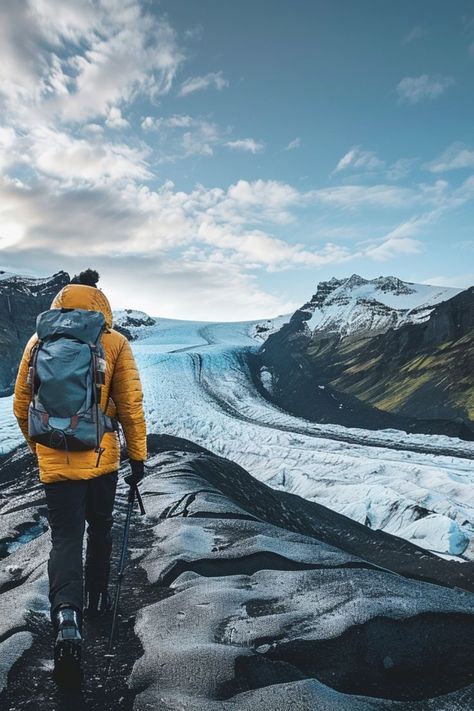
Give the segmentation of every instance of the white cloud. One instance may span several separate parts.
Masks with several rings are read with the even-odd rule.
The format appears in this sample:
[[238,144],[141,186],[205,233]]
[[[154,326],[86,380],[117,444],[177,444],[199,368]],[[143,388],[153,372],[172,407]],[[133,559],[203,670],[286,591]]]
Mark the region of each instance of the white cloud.
[[300,147],[301,145],[301,140],[298,136],[296,138],[289,142],[285,148],[283,150],[288,151],[296,149]]
[[421,25],[417,25],[412,28],[402,37],[401,42],[404,45],[410,44],[423,37],[428,34],[428,30]]
[[270,271],[303,265],[319,267],[328,264],[341,262],[351,258],[349,251],[342,247],[328,243],[322,250],[312,251],[306,249],[300,244],[290,244],[258,230],[248,231],[244,233],[233,231],[229,227],[204,221],[200,226],[199,235],[203,242],[221,249],[229,249],[233,250],[238,259],[250,267],[264,266]]
[[204,76],[200,76],[189,78],[184,82],[183,82],[177,95],[182,97],[188,95],[197,91],[201,91],[206,89],[212,87],[220,91],[229,85],[228,80],[224,78],[222,71],[214,73],[209,73]]
[[406,177],[411,171],[418,162],[418,158],[399,158],[392,164],[388,166],[386,171],[386,175],[389,180],[397,181],[402,179]]
[[184,34],[187,39],[194,41],[198,41],[202,39],[204,33],[204,29],[203,25],[199,23],[195,26],[186,30]]
[[95,123],[87,123],[89,124],[85,124],[82,128],[83,133],[97,136],[102,135],[104,131],[104,127],[102,125]]
[[142,121],[141,126],[143,130],[150,130],[154,128],[155,127],[154,120],[151,116],[146,116]]
[[225,140],[230,129],[222,131],[217,124],[202,117],[194,117],[187,114],[175,114],[168,117],[155,117],[147,116],[142,119],[141,126],[145,132],[158,131],[160,135],[160,147],[163,152],[161,162],[172,161],[194,155],[213,156],[215,147],[223,145],[234,150],[246,151],[254,154],[263,151],[265,147],[264,143],[251,138],[231,140]]
[[[236,265],[243,270],[261,268],[271,270],[336,263],[350,259],[351,255],[347,249],[328,243],[316,249],[286,242],[259,226],[262,222],[281,224],[288,208],[301,200],[301,195],[290,186],[269,181],[240,181],[226,189],[197,187],[189,193],[175,190],[173,185],[168,183],[156,191],[129,183],[125,185],[103,181],[100,186],[86,191],[73,189],[58,191],[52,186],[29,190],[4,182],[0,183],[0,203],[5,206],[4,223],[11,223],[15,215],[21,213],[25,232],[21,243],[15,248],[31,253],[43,249],[51,253],[74,256],[84,253],[85,248],[91,256],[163,255],[172,250],[194,248],[204,250],[205,258],[219,253],[225,263]],[[43,158],[47,164],[44,169],[57,176],[61,171],[61,156],[48,155]],[[83,179],[97,181],[100,166],[89,173],[82,172]]]
[[437,194],[437,206],[432,210],[409,218],[400,223],[381,239],[369,241],[364,248],[365,256],[376,261],[386,261],[395,257],[405,255],[418,254],[423,251],[423,243],[415,238],[425,227],[433,222],[448,209],[454,206],[453,202],[445,198],[444,193],[447,184],[440,181],[431,189]]
[[376,152],[362,150],[360,146],[354,146],[340,159],[334,171],[334,173],[349,169],[354,170],[358,170],[371,171],[380,169],[384,166],[384,162],[379,159],[375,153]]
[[68,0],[31,0],[31,2],[9,2],[0,9],[0,95],[8,112],[27,125],[31,122],[33,108],[35,123],[41,117],[47,121],[55,117],[73,123],[108,115],[110,109],[143,94],[152,96],[169,91],[174,77],[184,57],[178,46],[175,33],[167,21],[145,11],[137,0],[118,2],[114,0],[100,0],[96,3],[79,3]]
[[417,77],[404,77],[398,84],[396,88],[400,101],[404,101],[411,104],[415,104],[424,99],[435,99],[439,97],[451,86],[455,83],[453,77],[433,76],[424,74]]
[[[439,197],[447,190],[443,180],[434,186],[422,186],[418,195],[441,205],[430,211],[403,221],[382,238],[348,247],[329,242],[312,247],[299,243],[292,243],[273,235],[268,225],[285,225],[294,219],[293,210],[321,201],[323,191],[301,193],[288,184],[272,181],[257,180],[252,182],[241,180],[226,189],[198,186],[190,192],[176,191],[172,183],[166,183],[159,191],[126,183],[102,181],[101,186],[81,193],[70,190],[60,194],[54,190],[32,191],[10,184],[3,184],[2,204],[11,206],[4,216],[5,222],[11,223],[17,213],[24,215],[25,235],[15,249],[44,249],[57,254],[83,255],[85,246],[89,253],[97,258],[108,255],[114,258],[129,256],[134,259],[150,257],[164,259],[169,252],[179,250],[186,261],[210,262],[223,268],[240,270],[242,276],[247,270],[264,269],[271,271],[293,268],[314,268],[347,262],[357,258],[386,261],[401,255],[414,255],[422,250],[422,242],[415,237],[443,211],[456,205],[455,201]],[[386,186],[379,186],[379,193],[364,197],[364,205],[371,201],[376,205],[380,203],[406,201],[407,195],[403,192],[387,193]],[[331,197],[328,205],[338,207],[348,198],[360,202],[367,187],[356,192]],[[51,161],[56,172],[61,160],[49,161],[48,168],[52,173]],[[98,180],[95,173],[83,178]],[[462,200],[467,198],[467,190],[465,186]],[[99,242],[93,236],[98,234],[102,235]]]
[[391,181],[397,181],[407,176],[418,161],[416,158],[401,158],[387,165],[386,161],[379,158],[375,152],[364,150],[359,146],[353,146],[339,161],[336,167],[332,173],[334,175],[343,171],[352,172],[358,172],[362,174],[377,173],[385,176],[385,178]]
[[5,171],[13,164],[20,160],[17,150],[17,142],[18,138],[14,129],[8,126],[0,126],[0,170]]
[[155,117],[147,116],[142,120],[141,127],[145,132],[158,131],[156,147],[161,154],[159,162],[171,162],[191,156],[199,155],[204,156],[212,156],[217,145],[223,144],[224,140],[223,131],[213,122],[201,117],[195,117],[185,114],[175,114],[168,117]]
[[[166,301],[169,314],[209,317],[243,318],[281,312],[289,302],[266,293],[256,282],[257,270],[314,269],[363,257],[380,260],[402,253],[412,255],[419,244],[410,228],[400,226],[377,242],[340,246],[337,229],[321,238],[311,233],[297,241],[299,214],[309,207],[333,215],[352,209],[405,209],[422,204],[455,206],[474,192],[474,183],[466,181],[461,192],[451,194],[445,181],[406,189],[383,184],[369,186],[345,185],[305,192],[276,180],[237,180],[226,188],[201,186],[179,191],[170,181],[153,189],[151,165],[188,156],[213,156],[218,146],[257,154],[265,145],[254,138],[237,138],[214,122],[211,114],[195,117],[183,112],[166,116],[166,107],[142,109],[139,99],[169,92],[184,55],[168,22],[147,11],[151,4],[130,0],[97,0],[85,3],[62,0],[22,0],[10,4],[9,27],[1,24],[3,10],[0,6],[0,104],[3,111],[0,132],[0,168],[20,170],[0,181],[0,246],[8,263],[36,265],[47,270],[77,264],[86,255],[110,274],[112,293],[121,298],[125,276],[137,294],[129,290],[124,305],[148,307],[144,302],[159,284],[156,313],[162,313],[161,304]],[[339,163],[338,170],[374,171],[385,165],[374,153],[356,146]],[[221,90],[229,84],[221,72],[185,80],[179,92],[182,96],[211,87]],[[129,129],[128,118],[141,115],[143,129],[154,150],[127,130],[111,139],[111,130]],[[302,144],[296,137],[284,149],[293,151]],[[216,313],[215,294],[221,311]]]
[[220,204],[215,208],[215,213],[218,218],[232,223],[241,222],[243,216],[256,224],[266,222],[271,222],[275,224],[288,224],[295,219],[290,209],[304,205],[304,196],[291,186],[278,181],[259,179],[251,182],[242,179],[229,187],[224,197],[220,200]]
[[420,185],[420,202],[424,204],[432,204],[434,208],[405,220],[400,223],[381,239],[369,243],[364,248],[367,257],[379,261],[384,261],[400,255],[419,254],[424,248],[423,242],[415,238],[428,226],[434,223],[447,212],[459,207],[469,200],[474,196],[474,180],[470,177],[460,187],[448,193],[449,184],[445,181],[438,180],[433,186]]
[[143,130],[157,130],[165,128],[177,129],[184,128],[190,128],[194,126],[198,126],[203,123],[202,119],[197,119],[185,114],[176,114],[167,118],[159,117],[154,117],[148,116],[143,119],[141,126]]
[[474,150],[462,143],[457,142],[448,147],[442,154],[424,166],[432,172],[436,173],[465,168],[470,168],[474,167]]
[[147,149],[134,149],[125,144],[115,144],[104,142],[103,140],[93,141],[74,137],[67,133],[43,127],[39,127],[28,135],[29,147],[28,153],[31,165],[38,172],[61,181],[64,187],[69,187],[74,184],[86,184],[93,185],[104,182],[117,182],[133,180],[147,180],[152,176],[146,161]]
[[[197,121],[193,126],[192,130],[187,131],[183,134],[182,143],[182,147],[184,151],[184,157],[195,155],[213,156],[213,146],[220,142],[220,132],[216,124],[206,121]],[[181,128],[181,126],[176,127]]]
[[117,107],[110,107],[108,114],[106,121],[106,125],[110,128],[117,129],[125,128],[129,126],[129,122],[122,115],[121,110]]
[[184,157],[195,155],[212,156],[214,152],[211,144],[208,139],[204,139],[196,134],[191,132],[187,132],[183,135],[182,146],[184,150]]
[[[44,136],[42,129],[36,137],[30,160],[50,179],[27,186],[7,180],[0,181],[0,230],[4,259],[10,263],[45,265],[49,272],[53,265],[77,264],[86,253],[95,265],[105,264],[111,279],[115,279],[123,263],[128,265],[131,284],[134,270],[141,270],[135,281],[138,296],[128,291],[126,305],[148,307],[147,299],[159,283],[159,298],[169,296],[166,314],[210,318],[217,285],[224,284],[218,307],[220,317],[243,318],[282,311],[278,306],[279,301],[258,287],[254,278],[258,270],[272,272],[289,269],[319,268],[360,259],[382,261],[419,254],[424,245],[419,236],[439,215],[473,197],[474,182],[466,181],[460,189],[450,192],[445,180],[411,190],[384,186],[342,186],[325,190],[302,192],[285,182],[261,180],[240,180],[226,188],[197,186],[189,191],[178,190],[169,181],[157,190],[139,184],[143,178],[133,179],[133,170],[147,170],[146,158],[121,152],[121,146],[102,142],[102,154],[94,142],[73,138],[62,132]],[[434,210],[404,220],[379,239],[342,245],[320,239],[305,243],[286,240],[277,234],[278,229],[295,221],[297,212],[316,204],[337,212],[346,207],[381,208],[433,204]],[[239,289],[247,289],[245,298],[238,300]],[[163,313],[160,308],[150,309],[156,314]],[[120,296],[117,281],[116,296]]]
[[240,139],[226,142],[225,145],[233,150],[237,150],[241,151],[250,152],[254,154],[260,152],[264,150],[264,144],[261,142],[259,142],[252,138],[247,138],[245,139]]
[[327,205],[352,210],[362,207],[387,208],[405,208],[416,203],[419,198],[418,194],[414,189],[381,184],[372,186],[352,185],[344,185],[311,191],[308,195],[317,202]]
[[385,239],[381,244],[367,249],[365,253],[366,257],[376,261],[387,261],[393,258],[405,255],[412,255],[420,253],[422,250],[422,243],[418,240],[407,237],[401,237],[397,238],[393,237]]
[[422,250],[422,242],[414,238],[414,235],[418,234],[422,226],[430,222],[433,218],[432,214],[427,214],[404,221],[397,226],[381,239],[368,244],[364,251],[366,257],[376,261],[386,261],[397,256],[419,254]]
[[[238,264],[233,264],[226,260],[220,260],[217,255],[207,255],[205,259],[198,253],[190,253],[189,257],[148,264],[137,258],[128,258],[122,269],[116,267],[113,274],[105,261],[103,274],[108,275],[100,281],[114,306],[140,309],[156,316],[176,318],[215,320],[246,320],[273,316],[294,311],[298,304],[285,297],[270,293],[259,286],[255,275],[242,272]],[[124,296],[124,282],[129,288]]]
[[194,119],[188,115],[177,114],[172,116],[167,119],[161,120],[161,124],[168,127],[173,128],[188,128],[194,125],[198,125],[203,123],[202,121]]

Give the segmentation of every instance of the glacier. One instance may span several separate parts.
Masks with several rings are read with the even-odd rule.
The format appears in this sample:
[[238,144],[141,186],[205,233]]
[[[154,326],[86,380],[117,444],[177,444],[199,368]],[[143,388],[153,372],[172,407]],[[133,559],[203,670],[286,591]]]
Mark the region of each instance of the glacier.
[[142,377],[146,415],[150,433],[164,433],[189,439],[241,465],[262,482],[324,505],[370,526],[404,538],[439,554],[471,559],[474,554],[474,446],[470,443],[442,436],[410,435],[396,430],[366,431],[332,425],[320,425],[289,415],[265,400],[256,390],[247,365],[246,354],[259,347],[253,337],[255,323],[222,323],[188,322],[157,319],[157,325],[140,334],[132,346]]
[[[374,529],[380,529],[403,538],[440,555],[467,561],[474,559],[474,447],[472,443],[442,436],[411,435],[395,430],[372,431],[315,423],[290,415],[267,401],[255,388],[246,357],[261,346],[261,337],[256,330],[257,322],[217,323],[155,318],[154,325],[136,327],[131,345],[141,374],[148,431],[152,434],[168,434],[191,440],[241,465],[255,477],[274,488],[293,493],[326,506]],[[7,452],[23,441],[12,412],[12,398],[1,398],[0,403],[0,430],[2,451]]]

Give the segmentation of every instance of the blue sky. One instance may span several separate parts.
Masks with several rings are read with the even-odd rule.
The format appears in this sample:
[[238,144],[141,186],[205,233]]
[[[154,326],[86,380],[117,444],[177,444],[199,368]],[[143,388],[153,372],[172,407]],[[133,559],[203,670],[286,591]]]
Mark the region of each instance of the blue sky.
[[474,186],[473,91],[474,47],[474,10],[471,2],[351,0],[242,0],[238,3],[206,0],[100,0],[6,0],[0,8],[0,268],[42,276],[62,268],[73,273],[89,265],[100,269],[102,285],[116,307],[142,308],[155,315],[212,319],[258,318],[285,312],[308,300],[320,280],[358,273],[368,278],[391,273],[407,280],[465,287],[474,283],[474,238],[472,232]]

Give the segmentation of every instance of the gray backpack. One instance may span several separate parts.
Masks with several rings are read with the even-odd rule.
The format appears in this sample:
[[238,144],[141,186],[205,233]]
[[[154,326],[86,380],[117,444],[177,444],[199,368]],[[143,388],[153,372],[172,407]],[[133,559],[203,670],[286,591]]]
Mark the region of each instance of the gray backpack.
[[116,420],[105,415],[100,406],[101,389],[105,381],[106,362],[99,337],[105,328],[105,318],[101,312],[82,309],[51,309],[38,314],[36,325],[38,340],[32,350],[29,365],[28,380],[31,390],[31,397],[28,414],[28,434],[32,441],[54,449],[77,450],[95,450],[98,454],[96,465],[97,467],[103,450],[100,445],[104,432],[117,430]]

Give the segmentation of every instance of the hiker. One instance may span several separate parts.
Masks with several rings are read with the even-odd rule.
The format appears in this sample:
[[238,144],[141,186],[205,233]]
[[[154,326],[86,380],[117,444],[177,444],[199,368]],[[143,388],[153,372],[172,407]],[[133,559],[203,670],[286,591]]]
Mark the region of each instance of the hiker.
[[[13,409],[26,441],[38,460],[39,476],[45,493],[52,545],[48,562],[50,615],[55,637],[54,650],[55,665],[53,675],[58,684],[75,675],[81,677],[82,614],[92,617],[103,616],[112,607],[108,587],[112,541],[113,510],[120,460],[120,443],[117,420],[122,426],[132,473],[124,479],[132,488],[143,479],[146,455],[146,431],[140,378],[130,345],[127,338],[112,328],[112,313],[109,301],[97,285],[98,272],[88,269],[72,279],[53,299],[50,309],[37,317],[37,331],[26,344],[16,380]],[[77,384],[92,391],[95,382],[95,406],[91,400],[94,425],[84,412],[86,399]],[[68,414],[67,418],[53,417],[41,408],[45,399],[57,407],[55,414]],[[85,565],[83,570],[82,548],[86,520],[88,525]],[[86,427],[97,427],[92,444],[86,439]],[[70,400],[76,396],[81,398],[76,410]],[[95,373],[94,383],[82,376]],[[42,344],[36,355],[34,345]],[[96,337],[96,346],[89,344]],[[89,334],[81,340],[83,332]]]

